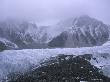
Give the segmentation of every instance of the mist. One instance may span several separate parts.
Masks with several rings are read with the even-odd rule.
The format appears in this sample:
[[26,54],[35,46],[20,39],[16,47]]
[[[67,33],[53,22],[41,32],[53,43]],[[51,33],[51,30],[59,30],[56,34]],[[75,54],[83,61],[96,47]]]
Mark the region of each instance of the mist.
[[110,4],[109,6],[110,0],[0,0],[0,20],[14,19],[18,20],[22,20],[33,21],[38,23],[42,25],[48,25],[53,24],[61,20],[64,20],[69,18],[78,16],[83,15],[88,15],[92,17],[96,18],[102,21],[107,24],[110,24],[110,10],[109,12]]

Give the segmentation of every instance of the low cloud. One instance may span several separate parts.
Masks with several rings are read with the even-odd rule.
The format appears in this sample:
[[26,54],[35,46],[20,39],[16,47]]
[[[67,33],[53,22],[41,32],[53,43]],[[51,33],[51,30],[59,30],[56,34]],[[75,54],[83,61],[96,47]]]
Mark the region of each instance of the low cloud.
[[68,18],[77,16],[86,14],[96,18],[105,22],[106,23],[110,24],[110,13],[109,9],[110,7],[109,3],[110,5],[110,0],[0,0],[0,20],[13,19],[17,19],[26,20],[35,21],[41,23],[52,23],[56,21],[66,19]]

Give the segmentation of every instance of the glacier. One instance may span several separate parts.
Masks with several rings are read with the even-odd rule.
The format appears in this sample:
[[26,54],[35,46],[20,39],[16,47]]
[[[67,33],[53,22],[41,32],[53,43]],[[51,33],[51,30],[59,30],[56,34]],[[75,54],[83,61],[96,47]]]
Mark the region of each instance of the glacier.
[[[110,72],[107,72],[110,70],[110,46],[108,45],[105,45],[101,46],[90,47],[74,48],[61,48],[47,49],[49,48],[45,49],[31,49],[15,50],[6,50],[2,52],[0,52],[0,80],[4,78],[6,78],[6,77],[9,73],[16,72],[24,72],[29,69],[30,69],[31,65],[32,66],[40,65],[40,62],[42,62],[51,57],[54,57],[60,54],[71,55],[77,55],[75,56],[79,55],[88,54],[93,54],[93,57],[97,59],[96,60],[92,59],[91,61],[90,59],[91,64],[98,67],[98,68],[103,69],[101,70],[105,73],[104,74],[110,77]],[[103,55],[103,54],[107,54],[108,55]],[[109,69],[109,70],[105,70],[108,69]],[[103,57],[104,56],[106,57]]]

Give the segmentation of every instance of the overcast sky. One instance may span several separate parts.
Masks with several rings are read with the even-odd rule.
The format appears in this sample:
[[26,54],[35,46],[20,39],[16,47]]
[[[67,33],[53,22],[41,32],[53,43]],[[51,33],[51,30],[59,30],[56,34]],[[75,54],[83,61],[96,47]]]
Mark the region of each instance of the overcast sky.
[[23,19],[27,20],[34,21],[41,23],[47,24],[49,23],[51,24],[57,21],[72,17],[78,16],[81,15],[85,15],[85,14],[98,19],[104,21],[104,23],[110,24],[110,0],[0,0],[0,20],[8,19],[12,18],[13,19]]

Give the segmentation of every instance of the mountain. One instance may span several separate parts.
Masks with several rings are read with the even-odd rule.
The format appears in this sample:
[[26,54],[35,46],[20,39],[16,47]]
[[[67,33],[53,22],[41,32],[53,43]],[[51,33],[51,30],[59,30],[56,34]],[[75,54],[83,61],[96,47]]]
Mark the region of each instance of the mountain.
[[5,22],[0,22],[0,37],[3,38],[4,38],[14,43],[20,48],[33,48],[37,47],[35,48],[39,47],[40,49],[40,44],[44,45],[46,41],[47,37],[46,39],[47,36],[43,27],[41,28],[39,28],[36,26],[37,25],[29,22],[21,21],[23,22],[13,21],[3,21]]
[[70,27],[65,27],[69,29],[65,31],[60,34],[54,38],[53,37],[52,41],[50,41],[48,45],[52,47],[83,47],[98,46],[104,44],[107,40],[108,42],[109,36],[109,27],[106,25],[102,23],[102,22],[88,16],[82,16],[78,17],[73,20],[72,21],[72,26]]
[[103,44],[107,41],[108,41],[110,33],[110,27],[102,22],[90,17],[85,15],[86,16],[82,16],[61,21],[58,23],[54,25],[48,26],[37,26],[37,24],[32,22],[22,21],[9,20],[5,21],[0,21],[0,38],[3,38],[9,41],[19,47],[18,48],[18,49],[31,48],[31,49],[38,48],[42,48],[59,47],[70,47],[68,48],[75,47],[83,47],[98,46]]

